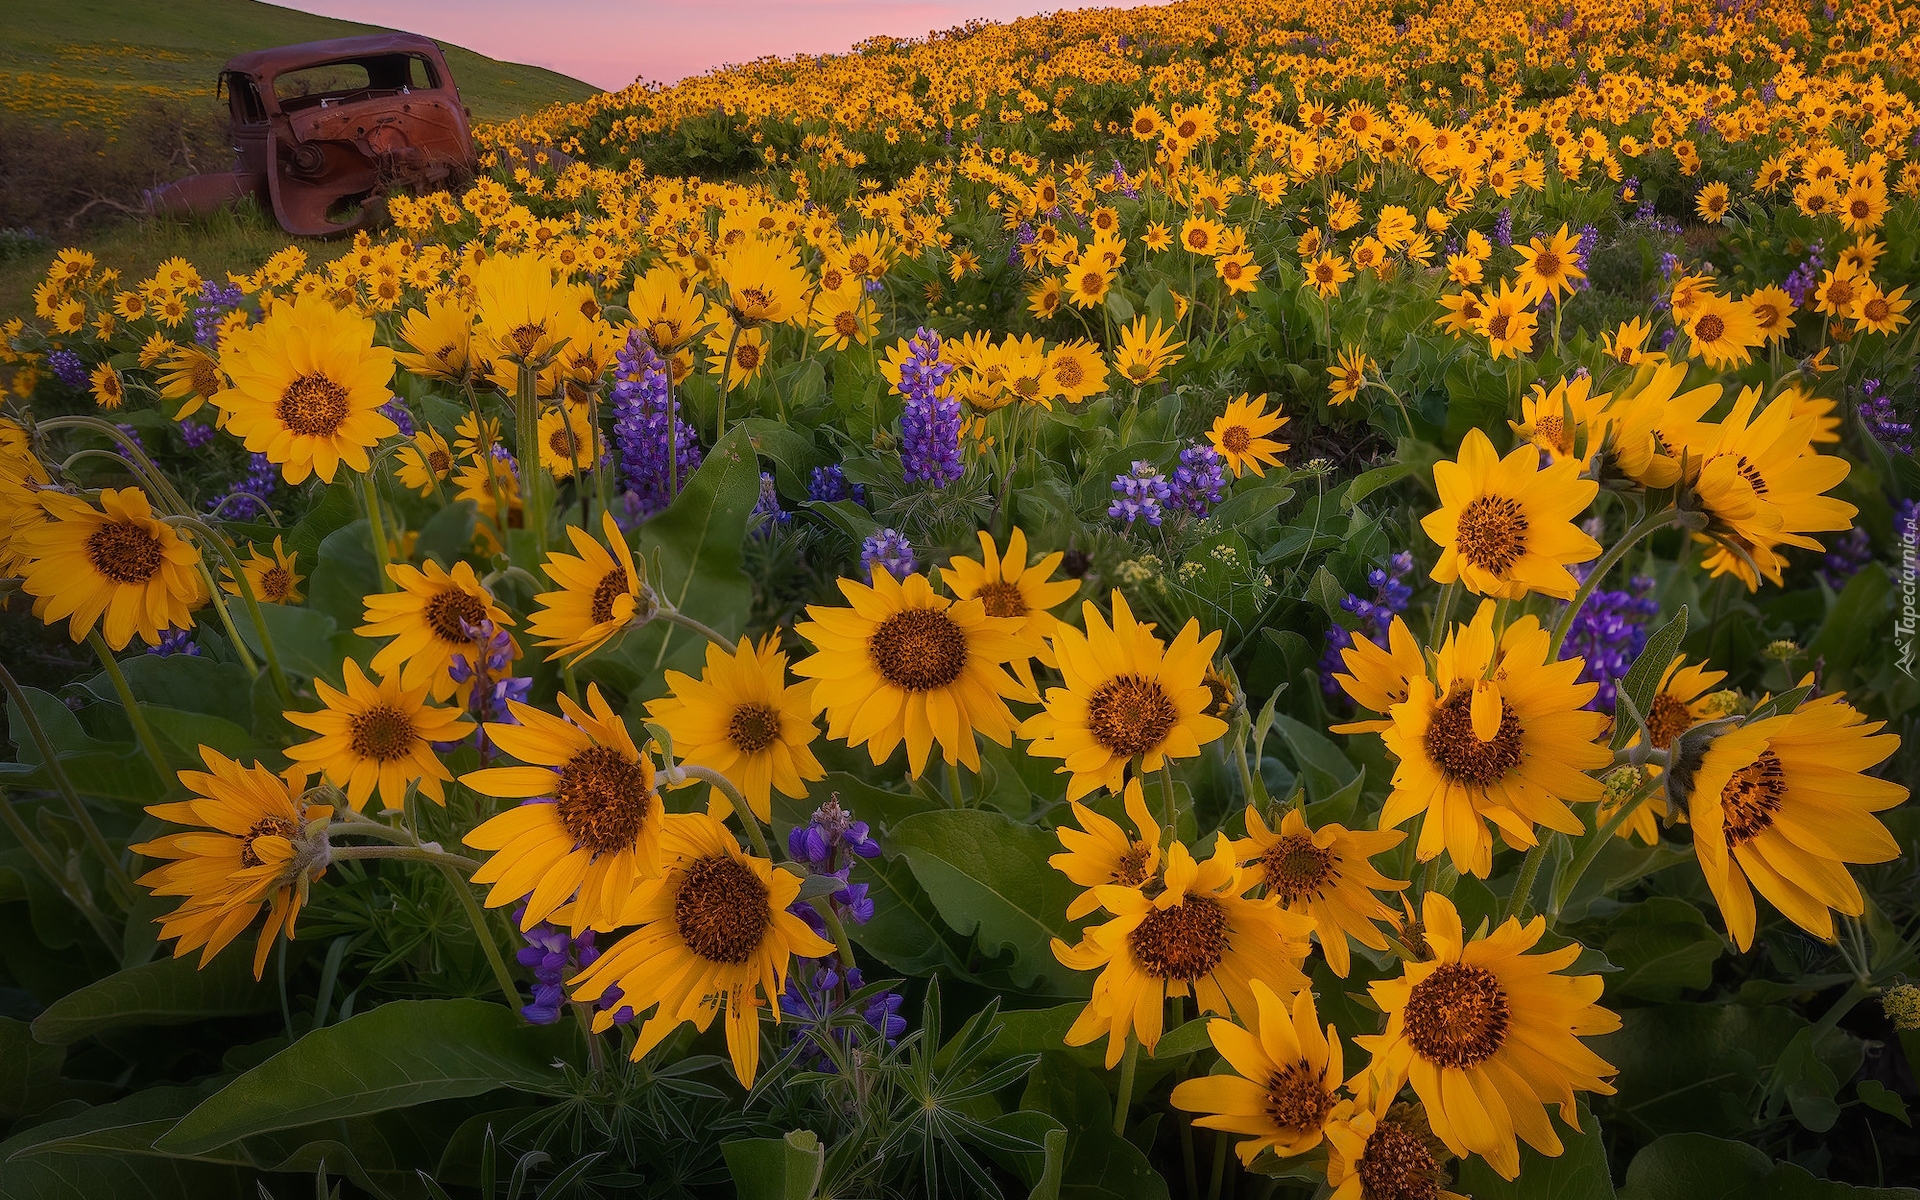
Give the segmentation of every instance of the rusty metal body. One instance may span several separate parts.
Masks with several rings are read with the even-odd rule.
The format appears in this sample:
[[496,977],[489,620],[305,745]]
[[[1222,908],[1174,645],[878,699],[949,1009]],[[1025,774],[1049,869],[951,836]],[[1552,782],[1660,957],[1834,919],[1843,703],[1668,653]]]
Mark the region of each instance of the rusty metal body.
[[219,77],[229,96],[236,160],[231,171],[190,176],[149,192],[148,207],[158,213],[203,214],[251,194],[291,234],[332,237],[366,226],[379,218],[389,189],[452,187],[473,174],[477,165],[469,118],[439,46],[429,38],[396,33],[320,41],[241,54],[228,61]]

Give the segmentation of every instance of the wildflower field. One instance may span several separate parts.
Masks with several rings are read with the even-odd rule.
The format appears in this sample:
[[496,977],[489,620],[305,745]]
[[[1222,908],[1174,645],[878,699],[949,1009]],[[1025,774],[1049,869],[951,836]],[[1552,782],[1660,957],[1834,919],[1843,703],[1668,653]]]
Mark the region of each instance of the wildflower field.
[[1920,842],[1913,431],[1920,344],[1920,6],[1795,0],[1448,0],[1431,6],[1190,1],[960,28],[598,96],[481,131],[486,172],[465,191],[392,199],[390,226],[346,250],[298,244],[218,278],[177,257],[134,279],[69,249],[4,332],[0,437],[0,654],[12,751],[0,789],[0,1197],[317,1196],[1480,1200],[1920,1200]]

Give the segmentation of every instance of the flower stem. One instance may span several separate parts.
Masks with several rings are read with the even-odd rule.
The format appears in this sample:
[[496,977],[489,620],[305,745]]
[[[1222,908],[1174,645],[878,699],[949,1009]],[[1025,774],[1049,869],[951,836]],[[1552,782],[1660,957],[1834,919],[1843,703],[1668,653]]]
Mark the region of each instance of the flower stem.
[[682,763],[675,769],[686,776],[703,780],[726,796],[741,818],[741,822],[757,854],[772,862],[773,856],[768,841],[757,816],[736,786],[721,773],[707,767]]
[[815,911],[819,914],[826,925],[839,953],[843,966],[850,968],[855,965],[854,953],[844,924],[840,919],[829,896],[824,904],[814,901],[810,901]]
[[687,629],[730,651],[735,649],[736,643],[700,621],[687,615],[678,609],[662,603],[654,615],[656,619],[664,620]]
[[96,628],[88,631],[87,640],[98,656],[143,749],[159,776],[164,791],[174,776],[164,754],[112,651]]
[[333,846],[329,854],[330,861],[378,859],[393,859],[425,862],[440,866],[477,870],[481,864],[464,856],[422,846],[399,845]]
[[1137,1036],[1129,1032],[1127,1046],[1121,1063],[1117,1097],[1115,1102],[1114,1133],[1118,1136],[1124,1136],[1127,1116],[1130,1106],[1140,1046]]
[[1171,837],[1177,842],[1179,838],[1177,828],[1177,803],[1170,758],[1163,757],[1160,773],[1161,778],[1164,818]]
[[88,843],[102,859],[110,886],[124,906],[138,893],[134,883],[91,816],[57,756],[55,748],[17,681],[4,665],[0,665],[0,683],[15,706],[32,739],[46,769]]
[[1590,570],[1555,627],[1550,646],[1549,659],[1557,658],[1560,648],[1581,608],[1611,569],[1628,550],[1641,539],[1674,523],[1678,511],[1670,506],[1647,516],[1627,531],[1622,538],[1606,551]]
[[1546,852],[1546,841],[1542,838],[1527,852],[1520,869],[1520,874],[1502,914],[1502,921],[1522,917]]
[[379,592],[390,593],[396,587],[389,574],[390,556],[374,473],[370,470],[361,477],[364,503],[368,518],[373,551],[377,567],[377,580]]
[[23,847],[50,882],[78,909],[102,942],[117,955],[120,951],[122,939],[114,934],[109,923],[79,879],[71,879],[60,868],[56,859],[16,810],[4,787],[0,787],[0,821]]
[[507,968],[484,912],[472,895],[472,886],[467,879],[451,867],[443,864],[442,869],[462,906],[483,950],[495,979],[509,1008],[517,1011],[521,1005],[521,997],[516,984]]
[[[736,347],[741,331],[741,322],[737,318],[732,321],[733,327],[728,340],[719,386],[715,446],[723,439],[726,431],[726,416],[727,400],[731,384],[731,375]],[[670,407],[668,429],[673,430],[672,415]],[[671,363],[667,367],[671,375]]]
[[1612,839],[1618,830],[1658,789],[1655,784],[1660,777],[1654,777],[1639,789],[1634,796],[1620,806],[1613,815],[1584,840],[1577,854],[1554,881],[1548,912],[1550,924],[1558,915],[1584,875],[1600,852]]
[[[247,608],[249,616],[260,636],[263,654],[280,700],[284,706],[291,707],[293,693],[279,661],[274,641],[251,585],[235,553],[225,537],[197,517],[177,518],[172,522],[194,531],[199,537],[210,543],[223,558]],[[225,623],[239,651],[244,655],[246,651],[229,617]],[[214,601],[225,617],[227,611],[218,587],[212,589]]]

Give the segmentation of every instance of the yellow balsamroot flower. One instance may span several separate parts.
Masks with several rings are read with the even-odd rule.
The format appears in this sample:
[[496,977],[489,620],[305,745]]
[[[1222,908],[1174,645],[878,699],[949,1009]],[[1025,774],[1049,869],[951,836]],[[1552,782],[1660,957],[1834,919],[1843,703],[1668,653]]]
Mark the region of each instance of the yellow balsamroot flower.
[[453,452],[443,436],[431,427],[423,425],[416,429],[410,444],[402,447],[396,456],[396,474],[401,484],[424,496],[431,494],[437,482],[447,479],[454,465]]
[[191,613],[208,599],[199,570],[201,551],[154,515],[145,493],[137,488],[103,490],[98,510],[81,498],[50,490],[34,494],[47,519],[15,524],[9,550],[24,563],[23,590],[36,598],[35,610],[48,625],[69,617],[69,635],[77,643],[98,626],[109,647],[123,650],[136,632],[150,645],[158,645],[166,628],[193,628]]
[[1708,692],[1725,680],[1728,672],[1711,670],[1704,664],[1686,666],[1686,655],[1676,655],[1663,671],[1657,690],[1647,713],[1643,715],[1649,740],[1654,749],[1669,750],[1675,738],[1700,722],[1722,714]]
[[1566,566],[1590,561],[1600,554],[1599,543],[1571,523],[1592,501],[1599,487],[1593,480],[1579,478],[1579,464],[1571,459],[1540,467],[1538,449],[1524,443],[1501,460],[1483,431],[1471,429],[1463,439],[1458,461],[1436,463],[1432,473],[1442,507],[1422,519],[1422,528],[1442,548],[1431,577],[1442,584],[1459,581],[1476,594],[1515,600],[1536,592],[1566,600],[1579,588]]
[[1027,293],[1028,309],[1037,320],[1048,320],[1058,314],[1065,299],[1064,284],[1059,276],[1049,275],[1041,278]]
[[162,399],[179,404],[172,414],[175,420],[183,420],[214,399],[227,385],[217,359],[199,346],[191,344],[173,349],[166,355],[157,381]]
[[1068,1046],[1083,1046],[1107,1037],[1105,1060],[1109,1069],[1119,1063],[1132,1036],[1151,1053],[1161,1037],[1167,998],[1192,995],[1201,1011],[1252,1017],[1258,1009],[1252,983],[1265,982],[1274,992],[1291,997],[1308,986],[1300,967],[1307,951],[1309,920],[1244,895],[1255,882],[1236,867],[1227,839],[1218,839],[1212,857],[1197,863],[1184,843],[1174,842],[1166,854],[1162,890],[1151,899],[1139,889],[1109,884],[1096,888],[1100,902],[1115,918],[1087,929],[1081,943],[1071,946],[1057,937],[1050,942],[1055,957],[1072,970],[1099,970],[1090,1000],[1063,1038]]
[[1340,352],[1334,364],[1327,369],[1332,379],[1330,386],[1329,405],[1338,406],[1358,396],[1364,388],[1366,372],[1376,365],[1359,347],[1347,347]]
[[372,319],[337,309],[323,298],[303,297],[279,306],[262,322],[226,339],[220,365],[232,383],[214,396],[212,403],[227,414],[226,429],[281,468],[288,483],[297,485],[312,476],[331,483],[341,465],[362,473],[370,468],[369,448],[398,431],[394,422],[378,410],[391,398],[394,352],[374,344],[375,328]]
[[1097,261],[1083,261],[1067,271],[1066,296],[1069,303],[1082,310],[1090,310],[1103,304],[1118,272],[1116,267]]
[[[259,601],[280,604],[299,604],[304,597],[299,586],[304,577],[296,572],[297,554],[284,550],[282,537],[276,535],[269,554],[263,554],[259,545],[249,546],[249,558],[241,562],[241,570],[255,598]],[[239,584],[228,569],[223,572],[222,588],[227,594],[242,595]]]
[[578,526],[566,527],[578,555],[552,551],[543,565],[547,576],[559,585],[559,590],[537,594],[538,610],[529,618],[528,629],[542,647],[556,652],[569,667],[596,651],[629,627],[642,612],[644,592],[627,542],[611,513],[603,513],[604,545]]
[[306,899],[309,882],[326,871],[325,838],[318,836],[332,816],[332,806],[305,803],[307,773],[296,768],[283,776],[257,764],[245,766],[203,745],[199,751],[208,771],[180,770],[178,780],[194,795],[188,800],[149,806],[147,812],[174,825],[192,827],[128,847],[133,853],[164,861],[138,880],[156,896],[185,897],[175,910],[157,919],[163,939],[173,938],[175,958],[200,948],[202,969],[267,907],[268,915],[256,945],[252,969],[259,980],[267,955],[282,930],[291,941],[298,913]]
[[1850,268],[1837,268],[1827,272],[1815,289],[1814,296],[1816,312],[1842,318],[1852,315],[1858,299],[1865,291],[1870,282]]
[[1767,345],[1783,341],[1793,328],[1792,314],[1796,311],[1796,307],[1784,289],[1776,285],[1768,285],[1749,293],[1744,300],[1754,321],[1755,330],[1762,340],[1760,344]]
[[1751,309],[1744,300],[1726,297],[1702,290],[1685,323],[1688,354],[1703,357],[1711,368],[1720,370],[1741,366],[1751,361],[1751,349],[1766,343]]
[[1156,379],[1182,357],[1176,352],[1187,343],[1172,340],[1175,330],[1164,326],[1156,319],[1149,330],[1147,317],[1143,315],[1136,318],[1122,329],[1120,345],[1114,356],[1114,364],[1117,371],[1135,386],[1142,386]]
[[1579,239],[1564,222],[1556,233],[1548,237],[1534,236],[1526,246],[1516,246],[1515,250],[1523,260],[1516,272],[1516,278],[1528,303],[1535,303],[1549,296],[1558,297],[1572,294],[1578,282],[1586,278],[1586,273],[1579,264],[1578,249]]
[[689,343],[705,322],[707,302],[705,296],[695,288],[687,276],[669,264],[654,266],[637,279],[628,299],[628,308],[633,320],[657,351],[666,354]]
[[816,296],[812,306],[812,322],[822,348],[843,351],[850,345],[864,345],[872,338],[877,326],[877,310],[859,284],[836,291],[823,291]]
[[1495,359],[1531,353],[1538,322],[1537,314],[1532,309],[1526,292],[1513,290],[1509,281],[1502,279],[1495,290],[1486,291],[1481,298],[1482,314],[1478,323],[1478,330],[1488,338],[1490,355]]
[[1485,600],[1470,624],[1454,626],[1438,654],[1433,677],[1412,680],[1408,699],[1391,710],[1393,726],[1382,734],[1388,750],[1400,760],[1378,825],[1391,829],[1424,812],[1416,856],[1423,863],[1446,851],[1458,871],[1484,879],[1491,871],[1493,844],[1489,821],[1510,847],[1529,848],[1536,844],[1535,825],[1575,835],[1585,828],[1567,804],[1599,800],[1601,787],[1584,772],[1609,765],[1611,753],[1595,741],[1607,730],[1607,717],[1583,708],[1597,690],[1597,683],[1578,683],[1583,659],[1548,661],[1549,637],[1532,616],[1513,623],[1496,642],[1493,626],[1494,602]]
[[1220,223],[1205,217],[1196,216],[1184,221],[1178,238],[1183,248],[1196,255],[1212,256],[1222,252],[1223,231]]
[[[1605,409],[1610,393],[1591,395],[1592,377],[1583,375],[1576,378],[1562,378],[1549,389],[1539,384],[1533,385],[1529,395],[1522,400],[1522,422],[1507,422],[1514,433],[1547,454],[1552,461],[1574,460],[1583,470],[1595,447],[1592,432],[1594,419]],[[1585,454],[1576,454],[1583,431],[1589,434]]]
[[624,724],[593,683],[588,685],[586,710],[562,693],[556,698],[565,720],[518,701],[507,701],[516,724],[486,724],[486,740],[527,765],[489,768],[463,774],[461,783],[484,795],[508,799],[539,798],[491,817],[463,838],[465,846],[494,853],[473,875],[473,882],[493,884],[485,904],[499,908],[526,899],[523,930],[547,918],[572,899],[564,919],[573,933],[625,924],[622,913],[630,896],[646,880],[659,877],[663,869],[664,807],[655,786],[655,764],[636,747]]
[[1607,356],[1624,365],[1636,366],[1642,363],[1664,361],[1664,353],[1657,351],[1650,352],[1645,349],[1646,342],[1652,331],[1652,325],[1643,319],[1636,316],[1623,323],[1612,333],[1604,335],[1602,339],[1602,350]]
[[734,320],[747,328],[763,324],[780,324],[798,319],[805,311],[805,297],[811,282],[789,243],[751,238],[735,246],[714,263],[714,278],[727,289],[727,310]]
[[[411,689],[426,683],[435,702],[459,693],[463,701],[473,678],[457,686],[449,670],[455,654],[473,655],[477,628],[486,620],[501,629],[513,626],[513,619],[481,584],[470,563],[457,562],[451,572],[429,559],[421,569],[402,562],[388,565],[388,575],[401,590],[365,596],[366,622],[354,631],[362,636],[393,639],[372,658],[371,669],[384,676],[400,671],[403,685]],[[512,646],[512,657],[519,658],[518,644]]]
[[668,861],[663,876],[630,890],[611,924],[635,927],[571,982],[573,999],[591,1004],[615,996],[618,1001],[595,1014],[595,1033],[611,1028],[620,1009],[653,1014],[640,1024],[630,1057],[637,1062],[685,1022],[706,1031],[724,1006],[728,1047],[736,1079],[750,1088],[758,1072],[761,1009],[769,1009],[776,1024],[782,1019],[778,1000],[794,957],[818,958],[833,954],[835,949],[787,909],[797,898],[802,878],[769,860],[744,853],[724,824],[706,813],[671,816],[663,835]]
[[1168,758],[1191,757],[1228,730],[1225,722],[1207,713],[1213,698],[1204,678],[1222,634],[1216,631],[1201,638],[1198,620],[1190,620],[1170,646],[1151,633],[1151,626],[1136,622],[1123,595],[1116,589],[1112,595],[1113,622],[1109,627],[1091,600],[1083,603],[1084,632],[1062,623],[1050,638],[1065,685],[1047,690],[1044,710],[1028,718],[1019,728],[1032,756],[1064,759],[1056,773],[1071,773],[1066,796],[1075,800],[1100,787],[1118,791],[1129,763],[1138,758],[1141,773],[1157,771]]
[[976,736],[983,734],[1003,746],[1010,744],[1015,724],[1005,698],[1021,696],[1022,686],[1003,665],[1033,653],[1016,618],[989,616],[984,598],[950,600],[934,593],[926,577],[917,573],[897,582],[886,570],[875,570],[871,587],[845,578],[838,582],[851,607],[810,606],[795,632],[812,643],[818,652],[794,666],[795,674],[816,680],[812,698],[813,711],[828,714],[828,736],[855,745],[865,744],[875,765],[885,761],[904,740],[913,777],[922,775],[933,745],[939,743],[945,760],[980,769]]
[[647,702],[647,714],[671,735],[674,752],[684,761],[720,772],[740,790],[758,820],[769,821],[772,790],[795,799],[807,796],[807,782],[825,778],[825,771],[809,748],[818,735],[811,706],[813,682],[786,683],[787,654],[777,649],[777,639],[770,634],[756,645],[743,635],[732,652],[711,642],[707,645],[704,668],[699,679],[671,669],[664,674],[670,695]]
[[1369,859],[1398,845],[1406,835],[1398,830],[1349,830],[1334,822],[1312,830],[1299,809],[1289,807],[1276,830],[1270,829],[1251,805],[1245,815],[1248,837],[1235,843],[1235,852],[1242,865],[1258,876],[1267,896],[1278,899],[1281,909],[1310,917],[1330,968],[1341,978],[1347,977],[1351,961],[1349,937],[1375,950],[1387,950],[1388,944],[1376,921],[1393,921],[1395,914],[1372,894],[1377,890],[1399,891],[1409,887],[1408,881],[1390,879],[1373,868]]
[[1384,731],[1392,727],[1392,719],[1383,717],[1409,697],[1411,681],[1426,678],[1426,660],[1422,649],[1400,617],[1395,616],[1390,623],[1386,648],[1377,645],[1362,632],[1351,632],[1351,645],[1340,651],[1347,672],[1333,675],[1334,680],[1360,708],[1382,714],[1383,718],[1331,726],[1333,732],[1347,734]]
[[1289,444],[1269,437],[1289,422],[1288,416],[1277,408],[1268,412],[1266,393],[1250,400],[1246,392],[1229,402],[1224,413],[1213,423],[1208,435],[1211,444],[1238,478],[1250,471],[1263,479],[1266,466],[1280,466],[1278,456],[1290,448]]
[[590,418],[588,405],[568,402],[543,411],[536,422],[540,463],[558,480],[572,479],[577,472],[593,469],[602,447],[598,445],[597,431]]
[[[552,356],[562,343],[590,334],[586,305],[592,302],[591,290],[564,281],[559,265],[540,254],[503,253],[491,256],[472,268],[474,331],[468,354],[494,363],[493,380],[508,391],[518,386],[517,365],[539,362]],[[551,387],[551,368],[542,372],[542,384]]]
[[1443,1143],[1433,1136],[1420,1105],[1395,1103],[1399,1086],[1370,1086],[1364,1076],[1352,1081],[1359,1098],[1341,1105],[1326,1125],[1325,1138],[1328,1146],[1327,1183],[1333,1189],[1330,1200],[1383,1200],[1417,1196],[1421,1200],[1470,1200],[1444,1187],[1450,1157]]
[[[734,338],[730,321],[723,320],[707,338],[706,344],[712,353],[707,360],[709,369],[717,375],[725,374],[726,390],[730,393],[757,376],[768,361],[768,351],[763,330],[757,327],[745,328]],[[732,349],[731,360],[728,353],[730,343]]]
[[1899,740],[1833,694],[1804,704],[1791,713],[1744,723],[1709,742],[1696,768],[1673,765],[1668,786],[1686,805],[1703,874],[1725,918],[1729,935],[1742,952],[1752,945],[1756,921],[1755,889],[1799,927],[1830,942],[1835,936],[1831,912],[1858,917],[1864,910],[1864,900],[1846,865],[1897,859],[1901,848],[1874,814],[1906,801],[1908,788],[1863,774],[1898,750]]
[[363,809],[377,787],[387,810],[403,808],[409,785],[418,783],[420,792],[440,805],[445,803],[443,783],[453,779],[432,744],[460,741],[475,728],[458,709],[427,704],[427,685],[408,688],[392,675],[376,683],[368,678],[355,660],[347,659],[343,665],[345,692],[335,690],[322,679],[313,682],[324,709],[316,712],[289,711],[283,715],[290,721],[321,736],[286,749],[287,757],[318,771],[344,792],[355,811]]
[[1055,831],[1065,850],[1049,857],[1049,864],[1085,890],[1067,908],[1068,919],[1075,920],[1101,907],[1101,887],[1111,885],[1129,889],[1143,888],[1157,877],[1161,864],[1161,829],[1146,804],[1139,778],[1129,779],[1122,793],[1123,807],[1137,834],[1130,837],[1124,827],[1076,800],[1068,803],[1080,828],[1062,824]]
[[1246,1029],[1225,1018],[1208,1022],[1209,1039],[1234,1072],[1187,1079],[1176,1085],[1170,1100],[1177,1109],[1208,1115],[1194,1119],[1195,1126],[1248,1136],[1234,1147],[1243,1164],[1250,1164],[1263,1150],[1270,1149],[1283,1158],[1304,1154],[1322,1142],[1328,1120],[1334,1114],[1343,1080],[1343,1060],[1335,1025],[1319,1026],[1312,991],[1303,988],[1293,999],[1292,1009],[1262,980],[1250,983],[1256,1009]]
[[1479,332],[1486,314],[1482,298],[1469,288],[1458,293],[1442,294],[1438,299],[1445,313],[1434,322],[1443,330],[1457,336],[1469,332]]
[[1330,298],[1337,295],[1342,284],[1352,279],[1353,274],[1345,259],[1329,250],[1323,250],[1303,267],[1306,282],[1315,289],[1322,298]]
[[1723,390],[1716,383],[1678,393],[1687,373],[1687,364],[1643,359],[1633,383],[1618,392],[1597,420],[1593,438],[1599,445],[1588,457],[1596,466],[1595,476],[1621,475],[1650,488],[1672,487],[1681,477],[1681,450],[1690,444],[1717,435],[1699,419],[1719,401]]
[[1240,294],[1249,293],[1256,289],[1260,268],[1251,251],[1242,250],[1222,255],[1216,259],[1215,266],[1216,272],[1229,294]]
[[409,310],[400,322],[399,337],[411,350],[396,352],[396,360],[404,370],[424,378],[458,380],[466,377],[475,364],[472,360],[473,312],[463,303],[448,297],[429,298],[423,309]]
[[1596,1004],[1604,986],[1599,975],[1561,976],[1582,951],[1577,943],[1542,953],[1529,953],[1546,931],[1545,917],[1524,924],[1511,917],[1486,936],[1469,941],[1453,903],[1437,891],[1423,897],[1422,916],[1431,960],[1406,963],[1400,978],[1371,983],[1368,991],[1388,1020],[1383,1034],[1353,1039],[1373,1056],[1370,1071],[1384,1079],[1387,1092],[1410,1080],[1435,1132],[1455,1155],[1480,1154],[1503,1179],[1519,1175],[1518,1138],[1544,1155],[1557,1156],[1564,1150],[1545,1107],[1557,1103],[1563,1121],[1578,1129],[1575,1091],[1613,1094],[1605,1078],[1616,1071],[1579,1040],[1619,1029],[1620,1018]]
[[1904,285],[1886,293],[1868,279],[1864,284],[1851,314],[1856,323],[1856,331],[1892,335],[1912,320],[1905,314],[1912,302],[1904,297],[1908,286]]
[[1716,181],[1703,186],[1696,195],[1695,211],[1701,220],[1710,224],[1723,224],[1730,212],[1730,191],[1727,183]]
[[1037,658],[1048,667],[1058,665],[1048,641],[1060,624],[1050,611],[1074,596],[1081,586],[1077,580],[1053,580],[1065,553],[1056,551],[1031,564],[1024,530],[1014,528],[1004,557],[999,554],[993,537],[985,531],[978,532],[982,556],[978,560],[956,555],[941,572],[943,582],[958,600],[980,599],[988,617],[1018,619],[1017,636],[1027,643],[1027,653],[1016,657],[1009,663],[1025,689],[1025,698],[1038,699],[1030,659]]
[[1077,403],[1107,390],[1108,368],[1098,345],[1084,338],[1054,346],[1047,354],[1047,367],[1055,387],[1066,403]]

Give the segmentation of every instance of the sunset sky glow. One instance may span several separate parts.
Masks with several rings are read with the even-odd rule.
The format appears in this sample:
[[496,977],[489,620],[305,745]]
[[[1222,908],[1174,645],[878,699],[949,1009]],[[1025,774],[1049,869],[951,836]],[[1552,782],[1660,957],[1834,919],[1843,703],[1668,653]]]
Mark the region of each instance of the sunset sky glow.
[[[543,66],[613,90],[642,77],[669,83],[725,63],[739,63],[770,54],[833,53],[873,35],[920,36],[976,18],[1003,20],[1084,5],[1037,0],[554,0],[290,0],[289,7],[351,20],[400,28],[463,46],[495,58]],[[1140,0],[1102,0],[1101,7],[1134,7]]]

